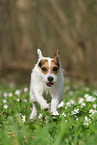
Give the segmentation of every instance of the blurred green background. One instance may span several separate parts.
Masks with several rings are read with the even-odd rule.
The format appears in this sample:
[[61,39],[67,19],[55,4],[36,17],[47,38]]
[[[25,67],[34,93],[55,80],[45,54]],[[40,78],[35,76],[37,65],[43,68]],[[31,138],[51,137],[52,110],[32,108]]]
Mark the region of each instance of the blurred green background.
[[37,61],[37,51],[36,53],[37,48],[41,48],[44,56],[48,56],[53,57],[57,49],[60,49],[60,58],[62,66],[65,70],[65,76],[70,77],[76,79],[78,78],[86,82],[92,81],[96,81],[97,77],[97,0],[66,0],[68,1],[62,0],[7,0],[0,0],[0,78],[6,82],[21,83],[29,83],[31,70],[34,66]]

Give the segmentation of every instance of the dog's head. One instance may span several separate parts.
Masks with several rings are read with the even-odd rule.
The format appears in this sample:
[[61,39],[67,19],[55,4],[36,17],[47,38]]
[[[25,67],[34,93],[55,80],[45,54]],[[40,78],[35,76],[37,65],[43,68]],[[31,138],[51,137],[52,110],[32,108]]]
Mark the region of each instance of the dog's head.
[[45,57],[44,58],[40,49],[38,49],[37,52],[39,56],[38,67],[42,75],[44,81],[48,87],[50,87],[54,86],[54,85],[57,80],[58,76],[57,77],[60,68],[59,57],[59,51],[58,49],[54,57],[54,58]]

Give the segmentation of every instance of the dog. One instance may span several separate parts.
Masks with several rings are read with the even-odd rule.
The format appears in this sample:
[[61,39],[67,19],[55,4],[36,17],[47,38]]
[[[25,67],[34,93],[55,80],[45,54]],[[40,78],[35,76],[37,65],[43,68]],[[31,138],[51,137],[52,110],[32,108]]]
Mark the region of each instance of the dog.
[[[64,81],[63,70],[59,61],[59,48],[57,51],[54,57],[52,58],[48,57],[44,57],[40,49],[37,49],[37,53],[39,57],[37,63],[32,71],[31,75],[30,92],[30,100],[33,106],[32,112],[30,116],[30,119],[35,119],[37,116],[37,104],[39,104],[42,110],[50,109],[50,113],[52,113],[56,112],[57,108],[57,107],[59,103],[62,99],[64,95]],[[51,100],[51,107],[49,107],[49,105],[46,100],[45,100],[43,96],[43,92],[45,92],[47,94],[49,93],[52,99]]]

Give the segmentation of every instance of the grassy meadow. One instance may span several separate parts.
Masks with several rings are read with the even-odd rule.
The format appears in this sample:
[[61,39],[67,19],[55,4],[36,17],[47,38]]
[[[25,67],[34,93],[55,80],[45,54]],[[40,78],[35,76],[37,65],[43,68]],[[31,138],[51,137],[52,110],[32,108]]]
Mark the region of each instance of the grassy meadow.
[[78,83],[74,85],[69,79],[66,79],[66,82],[64,88],[64,97],[62,101],[58,106],[57,112],[55,112],[51,115],[48,111],[41,111],[39,106],[38,111],[38,115],[36,120],[29,120],[30,112],[31,114],[32,105],[29,99],[29,86],[21,87],[4,86],[0,84],[1,87],[0,92],[0,144],[3,145],[52,145],[96,145],[97,143],[97,90],[94,89],[83,84],[78,84]]

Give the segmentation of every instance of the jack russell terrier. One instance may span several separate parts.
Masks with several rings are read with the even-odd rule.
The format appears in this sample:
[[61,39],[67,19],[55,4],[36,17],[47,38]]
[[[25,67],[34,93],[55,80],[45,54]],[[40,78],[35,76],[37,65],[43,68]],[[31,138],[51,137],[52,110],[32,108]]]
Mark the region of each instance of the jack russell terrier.
[[31,76],[30,93],[30,99],[32,103],[33,107],[32,112],[30,116],[30,119],[35,119],[37,116],[37,103],[39,103],[42,111],[43,110],[49,109],[49,105],[45,99],[44,99],[43,94],[45,91],[47,95],[49,93],[52,99],[51,98],[51,102],[50,113],[52,113],[56,112],[57,108],[58,105],[62,98],[63,98],[64,94],[64,81],[63,70],[59,61],[59,50],[57,50],[57,51],[54,58],[46,57],[43,56],[41,51],[39,48],[37,51],[39,58],[37,63],[32,71]]

